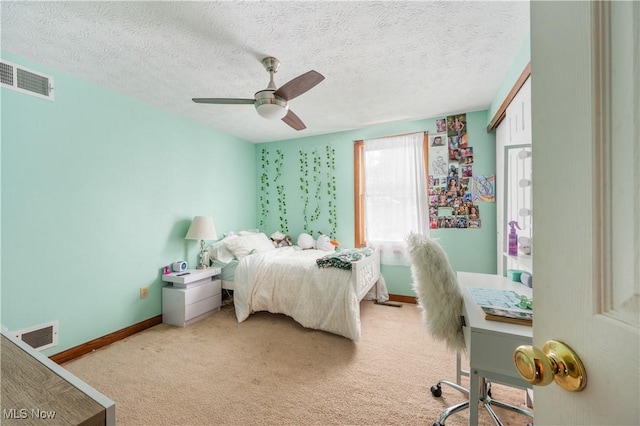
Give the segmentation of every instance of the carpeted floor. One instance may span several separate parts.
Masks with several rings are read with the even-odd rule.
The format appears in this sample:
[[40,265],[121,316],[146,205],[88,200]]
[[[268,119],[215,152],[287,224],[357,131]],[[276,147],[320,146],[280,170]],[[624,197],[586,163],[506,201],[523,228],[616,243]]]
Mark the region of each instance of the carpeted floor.
[[[457,391],[443,386],[443,398],[433,398],[428,389],[441,378],[454,379],[455,354],[446,351],[444,344],[432,340],[421,320],[421,314],[416,305],[403,304],[401,308],[378,305],[365,301],[361,303],[362,340],[356,342],[324,332],[305,329],[286,316],[258,312],[242,324],[237,323],[232,305],[224,307],[222,311],[186,328],[178,328],[162,324],[67,363],[64,367],[116,402],[117,425],[432,425],[444,407],[463,401],[465,397]],[[495,399],[524,406],[524,391],[495,385],[492,390]],[[496,409],[505,425],[524,425],[530,420],[522,416]],[[468,424],[468,410],[450,417],[446,424],[451,426]],[[494,424],[482,410],[480,425]]]

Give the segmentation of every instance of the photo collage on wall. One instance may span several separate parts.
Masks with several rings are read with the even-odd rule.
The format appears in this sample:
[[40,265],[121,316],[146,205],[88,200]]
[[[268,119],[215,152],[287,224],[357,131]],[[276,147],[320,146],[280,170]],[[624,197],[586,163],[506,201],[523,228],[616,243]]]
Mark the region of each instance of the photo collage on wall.
[[470,145],[467,131],[466,114],[459,114],[436,120],[436,133],[429,136],[429,217],[431,229],[446,228],[479,228],[481,224],[479,208],[472,195],[474,152]]

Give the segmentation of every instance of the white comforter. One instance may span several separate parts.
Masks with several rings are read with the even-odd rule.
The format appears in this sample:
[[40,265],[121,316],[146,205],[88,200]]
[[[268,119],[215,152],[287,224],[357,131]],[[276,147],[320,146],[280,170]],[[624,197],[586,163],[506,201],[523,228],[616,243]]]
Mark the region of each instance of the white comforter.
[[296,250],[291,246],[245,256],[238,265],[235,276],[234,304],[238,322],[244,322],[252,312],[266,311],[288,315],[305,327],[330,332],[357,341],[361,336],[360,309],[356,293],[350,281],[351,271],[335,268],[319,268],[316,263],[317,259],[328,253],[317,250]]

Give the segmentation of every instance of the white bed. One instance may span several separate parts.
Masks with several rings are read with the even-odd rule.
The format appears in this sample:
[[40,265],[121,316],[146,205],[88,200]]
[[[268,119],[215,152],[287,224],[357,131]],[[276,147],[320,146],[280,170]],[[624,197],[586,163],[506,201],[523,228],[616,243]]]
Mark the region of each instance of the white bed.
[[330,332],[357,341],[361,336],[360,302],[370,291],[374,291],[373,298],[380,300],[387,294],[380,276],[380,260],[378,250],[352,264],[352,269],[348,270],[332,267],[320,268],[315,261],[329,253],[318,250],[300,250],[293,247],[284,247],[273,250],[254,254],[245,257],[239,262],[235,273],[234,286],[234,302],[236,315],[238,322],[244,322],[253,312],[264,311],[288,315],[305,327]]
[[[361,331],[359,302],[364,298],[382,301],[389,300],[384,280],[380,273],[380,253],[371,249],[339,251],[342,255],[339,259],[332,258],[327,267],[319,268],[317,260],[336,253],[318,250],[303,250],[295,246],[275,248],[264,233],[241,231],[211,245],[208,250],[213,265],[222,267],[223,288],[234,291],[233,298],[238,322],[244,322],[253,312],[264,311],[288,315],[305,327],[327,331],[357,341],[360,337]],[[349,271],[332,265],[347,266]]]

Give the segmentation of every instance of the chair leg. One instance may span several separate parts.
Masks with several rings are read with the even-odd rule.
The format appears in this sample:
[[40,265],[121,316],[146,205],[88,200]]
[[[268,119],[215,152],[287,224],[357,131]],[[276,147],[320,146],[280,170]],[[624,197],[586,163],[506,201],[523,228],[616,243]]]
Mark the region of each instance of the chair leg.
[[[435,385],[431,387],[431,392],[433,396],[440,397],[442,393],[441,385],[446,385],[462,393],[468,397],[469,395],[469,390],[461,386],[461,377],[469,377],[469,371],[462,369],[460,352],[456,352],[456,383],[446,380],[441,380]],[[469,400],[447,408],[441,412],[438,423],[434,423],[434,426],[443,426],[447,418],[452,415],[469,407]]]
[[489,397],[484,403],[485,407],[491,406],[491,405],[505,409],[533,418],[533,412],[525,409],[495,400]]
[[458,412],[469,408],[469,401],[466,401],[450,407],[441,412],[438,422],[433,425],[436,426],[441,426],[445,425],[445,422],[448,417]]
[[533,418],[533,412],[516,406],[492,399],[491,394],[491,384],[485,379],[483,378],[480,386],[481,390],[480,401],[491,417],[496,425],[497,426],[501,426],[503,425],[494,411],[491,406],[495,406]]
[[[496,426],[504,426],[491,406],[494,406],[508,410],[533,418],[533,412],[525,409],[492,399],[491,394],[491,383],[482,378],[482,381],[480,385],[481,391],[480,399],[477,403],[482,403],[483,408],[485,408]],[[452,415],[465,409],[469,408],[469,401],[466,401],[447,408],[440,413],[439,420],[432,426],[444,426],[447,418]],[[435,385],[431,387],[431,392],[434,397],[441,397],[442,393],[441,385],[446,385],[468,396],[469,390],[455,383],[445,380],[441,380]]]
[[496,425],[497,426],[503,426],[502,422],[499,419],[494,411],[489,404],[483,404],[484,408],[485,408]]
[[[469,402],[468,400],[453,406],[447,408],[440,414],[438,422],[434,423],[434,426],[443,426],[447,418],[452,415],[469,407]],[[431,387],[431,392],[434,397],[439,397],[442,395],[442,391],[441,387],[443,384],[449,386],[458,391],[464,394],[468,397],[470,391],[458,384],[445,380],[440,380],[437,384]]]
[[[491,394],[491,383],[485,379],[481,377],[480,390],[480,399],[478,402],[485,408],[492,419],[497,426],[504,426],[495,412],[492,408],[492,405],[501,408],[506,409],[533,418],[533,412],[519,407],[508,404],[492,399]],[[442,393],[442,385],[446,385],[468,396],[470,391],[460,385],[461,376],[469,376],[469,372],[461,369],[461,358],[460,353],[457,353],[456,364],[456,383],[446,380],[441,380],[435,385],[431,387],[431,392],[434,397],[441,397]],[[447,418],[452,415],[469,407],[469,400],[463,402],[447,408],[441,412],[438,422],[434,423],[434,426],[444,426]]]

